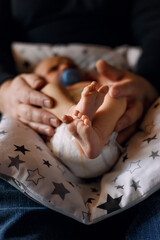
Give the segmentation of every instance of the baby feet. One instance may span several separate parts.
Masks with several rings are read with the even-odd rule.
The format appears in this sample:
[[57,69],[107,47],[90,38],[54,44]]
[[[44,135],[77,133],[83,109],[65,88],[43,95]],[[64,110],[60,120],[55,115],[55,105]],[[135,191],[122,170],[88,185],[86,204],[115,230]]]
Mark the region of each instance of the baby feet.
[[108,91],[108,87],[107,85],[100,87],[97,91],[96,88],[97,84],[96,82],[92,82],[91,84],[84,88],[84,89],[81,95],[81,98],[76,107],[76,109],[84,115],[87,115],[91,121],[94,115],[94,114],[97,110],[102,104],[105,96]]
[[84,115],[77,110],[74,111],[73,117],[65,115],[63,118],[63,122],[67,124],[67,127],[70,133],[76,138],[82,149],[86,157],[91,158],[96,158],[100,153],[103,147],[104,143],[102,142],[102,138],[100,132],[92,126],[92,124],[88,116]]
[[104,98],[108,90],[108,86],[104,86],[96,90],[96,82],[92,82],[90,85],[84,88],[81,98],[79,102],[74,108],[75,109],[69,117],[69,115],[65,115],[62,120],[65,124],[66,122],[69,131],[77,140],[86,156],[86,157],[91,158],[96,158],[100,153],[104,145],[104,140],[101,133],[97,127],[92,126],[92,122],[91,122],[94,115],[97,110],[102,104],[104,100]]

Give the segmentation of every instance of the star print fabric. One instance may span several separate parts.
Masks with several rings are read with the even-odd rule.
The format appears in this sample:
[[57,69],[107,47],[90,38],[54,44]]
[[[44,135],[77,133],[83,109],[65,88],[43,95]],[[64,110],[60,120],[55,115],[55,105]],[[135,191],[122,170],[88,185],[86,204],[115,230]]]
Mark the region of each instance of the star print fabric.
[[[119,213],[143,200],[160,188],[160,124],[160,97],[151,107],[147,113],[138,131],[130,140],[126,145],[125,150],[112,170],[104,174],[100,177],[87,180],[76,177],[59,159],[53,156],[53,154],[38,134],[28,127],[3,115],[0,125],[0,177],[7,181],[34,200],[51,209],[72,218],[85,224],[92,224]],[[132,66],[124,59],[125,53],[129,53],[137,59],[137,50],[133,51],[129,51],[128,47],[112,50],[108,48],[88,46],[82,46],[74,45],[66,47],[57,47],[37,45],[33,45],[25,46],[25,49],[29,47],[29,52],[24,50],[24,44],[14,46],[16,50],[24,56],[18,57],[17,67],[19,71],[23,71],[27,66],[27,71],[31,71],[34,66],[43,58],[57,54],[67,55],[79,60],[78,64],[82,67],[95,66],[95,60],[103,56],[103,58],[118,67],[132,68]],[[113,62],[114,58],[118,62]]]
[[158,99],[149,110],[144,119],[138,132],[128,142],[124,152],[113,169],[98,179],[85,180],[74,176],[72,172],[63,165],[59,160],[55,158],[50,150],[37,133],[28,127],[5,116],[4,115],[0,124],[0,176],[16,187],[25,194],[34,200],[37,201],[51,209],[59,212],[86,224],[91,224],[102,220],[133,206],[147,197],[154,192],[159,189],[160,183],[160,178],[159,174],[160,168],[160,129],[159,125],[160,119],[160,99]]

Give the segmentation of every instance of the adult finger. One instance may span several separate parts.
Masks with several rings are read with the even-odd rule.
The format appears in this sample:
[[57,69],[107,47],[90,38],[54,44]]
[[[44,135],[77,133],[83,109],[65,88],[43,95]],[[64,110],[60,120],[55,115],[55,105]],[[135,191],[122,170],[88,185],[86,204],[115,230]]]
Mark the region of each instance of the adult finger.
[[23,103],[30,104],[38,106],[50,108],[54,106],[54,102],[51,98],[40,92],[31,88],[25,80],[20,76],[16,77],[12,84],[12,91],[16,92],[15,98],[19,103]]
[[131,126],[127,128],[120,132],[119,133],[117,137],[117,139],[116,139],[119,144],[122,144],[127,141],[130,137],[132,137],[135,132],[136,132],[138,125],[136,122],[135,124],[134,124]]
[[112,66],[108,63],[103,60],[98,60],[96,63],[97,70],[99,73],[99,74],[109,78],[110,80],[115,81],[121,80],[124,75],[124,72],[122,70],[118,69],[117,68]]
[[34,122],[43,124],[50,125],[54,127],[58,127],[60,124],[60,120],[52,114],[49,112],[45,110],[40,108],[36,108],[32,106],[23,104],[19,104],[18,109],[18,114],[21,120],[23,119],[23,123],[25,121],[28,125],[30,122]]
[[126,128],[127,128],[132,125],[138,120],[142,117],[143,111],[143,105],[141,101],[134,101],[128,108],[124,114],[119,120],[117,123],[115,130],[115,131],[119,132]]
[[34,122],[29,122],[22,118],[19,119],[19,120],[24,123],[31,127],[33,129],[37,132],[44,135],[49,136],[53,136],[54,132],[54,128],[48,125],[43,124]]
[[31,88],[36,89],[42,88],[45,84],[46,83],[44,79],[41,77],[35,74],[22,74],[21,77]]
[[142,89],[140,84],[140,80],[139,82],[137,81],[132,81],[132,80],[128,78],[129,79],[125,79],[122,81],[118,82],[114,84],[110,87],[109,93],[111,97],[123,97],[138,96],[136,97],[141,98],[143,95],[142,90],[143,92],[144,88]]
[[54,106],[54,100],[53,100],[49,97],[42,93],[29,87],[28,85],[24,83],[22,89],[21,87],[20,97],[19,101],[22,103],[38,106],[50,108]]

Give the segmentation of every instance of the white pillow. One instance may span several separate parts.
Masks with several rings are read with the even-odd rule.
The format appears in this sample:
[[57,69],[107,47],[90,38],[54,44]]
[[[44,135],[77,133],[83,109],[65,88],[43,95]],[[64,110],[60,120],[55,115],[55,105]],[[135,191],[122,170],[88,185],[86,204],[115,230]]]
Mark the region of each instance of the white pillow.
[[[59,159],[56,159],[38,134],[28,127],[5,116],[4,115],[0,124],[0,176],[15,186],[25,194],[34,200],[39,202],[49,208],[66,215],[86,224],[92,224],[125,210],[140,202],[160,188],[160,144],[159,140],[160,136],[160,99],[156,99],[158,100],[151,106],[142,123],[140,129],[130,140],[127,145],[126,150],[120,158],[112,170],[101,177],[96,179],[84,180],[76,177],[61,163]],[[45,46],[49,53],[51,47]]]
[[94,69],[97,59],[103,59],[107,61],[114,66],[119,68],[130,69],[134,69],[139,58],[141,54],[141,49],[137,47],[130,47],[126,45],[113,49],[109,47],[96,45],[77,44],[59,45],[49,45],[39,44],[17,43],[13,43],[12,48],[13,57],[14,57],[17,69],[19,73],[28,72],[32,72],[35,67],[39,62],[45,58],[57,55],[63,55],[67,56],[71,58],[83,69]]

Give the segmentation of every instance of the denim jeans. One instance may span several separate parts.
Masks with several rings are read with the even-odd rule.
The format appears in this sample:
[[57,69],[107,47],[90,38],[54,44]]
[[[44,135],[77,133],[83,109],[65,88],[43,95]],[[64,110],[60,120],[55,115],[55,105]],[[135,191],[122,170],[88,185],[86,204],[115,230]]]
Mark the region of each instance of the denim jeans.
[[160,240],[160,191],[159,191],[147,199],[138,206],[138,212],[135,216],[134,220],[130,226],[128,230],[126,240]]
[[1,179],[0,182],[0,240],[8,239],[13,240],[57,240],[88,239],[96,239],[102,237],[108,240],[119,240],[123,239],[132,240],[156,240],[160,239],[160,192],[158,192],[140,204],[120,214],[114,216],[95,224],[88,226],[74,220],[61,214],[55,212],[31,200],[9,184]]

